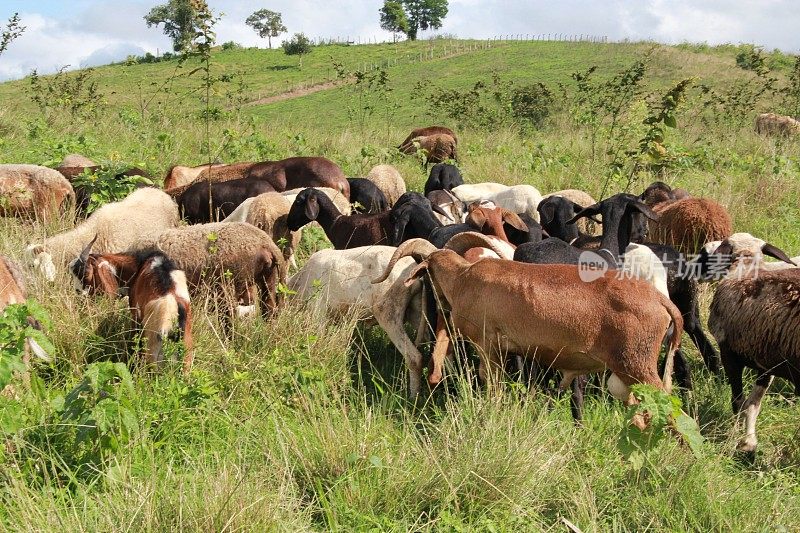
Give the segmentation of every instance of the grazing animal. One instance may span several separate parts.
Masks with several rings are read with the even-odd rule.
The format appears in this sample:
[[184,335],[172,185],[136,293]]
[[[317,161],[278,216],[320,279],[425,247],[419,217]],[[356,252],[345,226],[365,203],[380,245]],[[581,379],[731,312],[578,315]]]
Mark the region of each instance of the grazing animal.
[[353,211],[364,214],[376,214],[386,211],[389,207],[385,194],[371,181],[364,178],[348,178],[348,182],[350,186],[350,201],[353,206]]
[[350,215],[343,215],[326,195],[313,188],[308,188],[298,194],[290,209],[287,220],[289,231],[296,231],[312,221],[318,221],[330,241],[336,249],[345,249],[380,244],[388,244],[392,229],[390,218],[390,211],[371,215],[354,213]]
[[365,177],[374,183],[384,194],[387,200],[389,206],[393,206],[397,201],[407,190],[406,185],[399,171],[391,165],[385,164],[380,164],[373,167]]
[[0,164],[0,216],[19,217],[46,222],[65,213],[69,206],[75,204],[75,193],[69,181],[57,171],[49,168],[35,165],[17,164]]
[[288,214],[293,201],[283,193],[272,193],[263,194],[246,200],[227,218],[222,222],[245,222],[257,227],[265,232],[282,249],[285,261],[294,264],[294,252],[298,247],[302,235],[301,231],[289,231],[287,222]]
[[[484,234],[497,237],[505,242],[512,243],[506,232],[506,225],[520,232],[529,233],[529,227],[517,214],[499,207],[483,207],[477,203],[473,203],[468,208],[468,214],[465,220],[466,224],[471,226],[479,232]],[[539,230],[539,240],[541,240],[541,227]]]
[[406,240],[417,237],[428,238],[437,230],[441,228],[441,224],[436,216],[437,214],[441,217],[448,218],[447,212],[437,205],[433,204],[419,193],[411,191],[404,194],[393,207],[390,213],[390,220],[392,228],[392,244],[397,245]]
[[[561,197],[573,203],[576,208],[576,213],[586,206],[594,205],[597,201],[590,195],[583,191],[575,189],[566,189],[543,195],[543,201],[553,197]],[[586,235],[597,236],[602,233],[600,223],[589,218],[583,218],[576,223],[578,231]],[[541,216],[541,210],[539,212]]]
[[451,136],[457,144],[457,136],[451,129],[443,126],[429,126],[427,127],[417,128],[413,130],[399,146],[399,148],[412,142],[415,138],[438,134],[445,134]]
[[[723,366],[731,387],[733,414],[743,414],[746,421],[746,433],[737,446],[740,451],[754,453],[757,447],[756,422],[764,395],[775,376],[789,380],[794,386],[796,394],[800,394],[800,268],[792,268],[784,270],[759,272],[757,276],[744,276],[740,278],[728,278],[719,283],[710,308],[709,329],[718,342]],[[754,369],[757,374],[755,386],[745,401],[743,394],[742,374],[745,367]]]
[[278,307],[277,284],[285,281],[286,270],[282,253],[266,233],[247,223],[233,222],[188,226],[165,230],[150,240],[137,242],[137,247],[128,252],[113,254],[90,254],[93,242],[89,244],[71,264],[70,268],[80,287],[92,293],[99,293],[113,296],[118,294],[121,287],[128,285],[139,264],[136,257],[155,251],[164,253],[185,273],[190,287],[194,290],[206,283],[218,288],[223,281],[229,279],[233,284],[236,302],[241,306],[252,306],[251,296],[254,283],[258,287],[262,314],[268,319]]
[[480,184],[470,184],[457,186],[452,190],[453,194],[468,205],[477,201],[489,201],[500,207],[517,214],[527,214],[538,222],[540,217],[537,208],[542,199],[541,195],[535,187],[528,185],[517,185],[509,187],[501,184],[491,183],[484,183]]
[[202,168],[194,180],[184,184],[171,187],[164,187],[165,191],[175,198],[184,193],[188,188],[194,184],[202,182],[208,184],[242,179],[247,177],[249,170],[256,163],[250,162],[241,162],[239,163],[229,164]]
[[[773,245],[748,233],[734,233],[724,240],[706,243],[694,263],[699,265],[699,275],[706,280],[727,277],[739,278],[743,276],[757,275],[759,271],[783,270],[789,268],[794,268],[800,265],[800,256],[789,258],[785,252]],[[764,260],[764,256],[769,256],[777,259],[781,262],[768,262]]]
[[466,205],[448,190],[433,190],[426,194],[426,196],[432,204],[437,206],[446,212],[447,216],[436,213],[433,214],[441,224],[445,225],[462,222],[466,214]]
[[656,182],[648,187],[640,196],[659,216],[658,220],[651,221],[649,232],[653,242],[669,245],[685,255],[697,254],[705,243],[726,238],[732,233],[732,223],[730,215],[724,207],[715,201],[707,198],[684,197],[682,193],[677,193],[664,183]]
[[800,121],[789,116],[785,116],[772,113],[762,113],[757,116],[755,123],[755,132],[762,135],[789,136],[800,135]]
[[231,215],[246,199],[270,192],[275,192],[274,187],[266,181],[258,179],[244,178],[235,180],[209,183],[198,181],[189,186],[186,190],[176,197],[179,208],[184,219],[193,224],[202,223],[224,219]]
[[130,283],[129,302],[134,323],[141,329],[145,338],[145,359],[148,363],[157,364],[164,360],[163,343],[166,337],[173,341],[183,340],[184,348],[183,371],[189,373],[193,360],[193,344],[191,332],[191,317],[190,298],[185,273],[178,268],[164,253],[156,252],[139,259],[140,264]]
[[220,163],[213,163],[190,167],[177,165],[172,167],[168,170],[163,183],[163,189],[168,190],[183,186],[189,185],[198,178],[203,171],[210,169],[218,169],[227,165]]
[[464,182],[458,167],[454,165],[442,163],[438,163],[432,167],[424,188],[424,193],[426,197],[434,190],[441,190],[450,191],[455,187],[463,184]]
[[349,199],[350,191],[346,176],[337,164],[323,157],[293,157],[281,160],[269,162],[255,163],[249,170],[246,177],[266,181],[271,184],[276,191],[305,187],[327,187],[338,191]]
[[[477,345],[481,356],[479,375],[484,381],[494,380],[505,354],[515,354],[533,358],[543,366],[561,370],[564,376],[561,386],[567,388],[576,376],[610,368],[613,373],[608,384],[611,394],[627,403],[636,402],[630,392],[630,385],[643,382],[670,391],[669,373],[673,354],[682,332],[682,318],[676,307],[648,283],[637,280],[619,280],[607,273],[593,283],[582,283],[576,267],[567,265],[531,265],[495,259],[484,259],[473,264],[451,250],[437,250],[426,240],[414,239],[400,246],[382,275],[374,283],[384,281],[400,258],[411,256],[419,263],[409,279],[429,275],[438,299],[450,310],[455,331]],[[657,365],[661,342],[671,322],[673,327],[664,382],[658,376]],[[450,338],[445,329],[437,332],[437,344],[433,352],[446,349]]]
[[164,230],[177,226],[180,221],[177,205],[166,193],[154,188],[144,188],[135,191],[120,201],[107,204],[95,211],[84,221],[74,228],[46,239],[40,244],[32,244],[26,247],[35,267],[51,282],[55,279],[57,269],[56,265],[65,266],[74,258],[78,256],[85,244],[94,237],[97,237],[95,248],[99,253],[110,253],[128,249],[141,240],[152,240]]
[[458,160],[457,153],[457,142],[450,134],[432,134],[431,135],[416,137],[399,148],[400,152],[408,155],[414,154],[419,150],[423,150],[425,155],[425,165],[432,163],[439,163],[448,160]]

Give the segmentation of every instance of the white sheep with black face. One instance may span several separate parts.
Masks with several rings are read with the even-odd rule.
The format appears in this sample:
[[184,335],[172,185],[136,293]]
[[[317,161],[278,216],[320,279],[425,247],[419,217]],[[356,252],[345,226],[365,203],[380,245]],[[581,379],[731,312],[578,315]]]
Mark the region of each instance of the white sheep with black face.
[[[773,245],[749,233],[739,232],[731,235],[723,240],[710,241],[704,245],[696,261],[704,267],[704,273],[707,277],[722,276],[730,278],[748,276],[761,270],[766,271],[771,271],[795,268],[800,264],[800,256],[789,258],[787,254]],[[776,262],[766,260],[765,255],[780,260]]]

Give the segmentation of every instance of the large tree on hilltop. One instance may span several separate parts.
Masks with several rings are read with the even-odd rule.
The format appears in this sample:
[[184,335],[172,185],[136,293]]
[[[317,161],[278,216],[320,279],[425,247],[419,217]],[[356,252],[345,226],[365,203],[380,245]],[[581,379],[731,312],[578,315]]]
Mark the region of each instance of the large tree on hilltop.
[[267,38],[269,47],[271,50],[271,37],[277,37],[288,30],[282,22],[282,17],[280,13],[265,9],[261,9],[251,14],[246,20],[246,24],[252,27],[261,38]]
[[402,0],[408,20],[409,26],[406,34],[410,40],[416,40],[419,30],[436,29],[441,28],[443,20],[448,13],[448,0]]
[[404,10],[401,0],[385,0],[383,7],[379,10],[380,18],[380,24],[381,28],[394,34],[401,33],[408,34],[409,28],[409,23],[408,18]]

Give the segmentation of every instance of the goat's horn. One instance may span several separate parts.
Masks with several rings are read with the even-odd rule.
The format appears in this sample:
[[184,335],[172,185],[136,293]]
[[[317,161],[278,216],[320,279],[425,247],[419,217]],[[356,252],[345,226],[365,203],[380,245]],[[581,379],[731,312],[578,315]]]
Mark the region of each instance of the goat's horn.
[[448,213],[441,207],[437,204],[432,204],[432,210],[436,212],[450,220],[454,220],[453,219],[452,215]]
[[478,247],[487,248],[496,253],[499,257],[504,258],[506,253],[497,246],[493,240],[480,233],[470,231],[456,234],[445,244],[444,249],[449,249],[454,251],[460,255],[462,255],[469,249]]
[[415,238],[402,243],[395,251],[386,268],[382,275],[378,278],[374,279],[371,283],[376,284],[383,282],[389,277],[396,263],[403,257],[412,256],[417,262],[421,262],[437,249],[434,245],[425,239],[419,238]]
[[81,252],[79,257],[82,262],[86,262],[87,261],[92,248],[98,238],[97,233],[95,236],[86,246]]

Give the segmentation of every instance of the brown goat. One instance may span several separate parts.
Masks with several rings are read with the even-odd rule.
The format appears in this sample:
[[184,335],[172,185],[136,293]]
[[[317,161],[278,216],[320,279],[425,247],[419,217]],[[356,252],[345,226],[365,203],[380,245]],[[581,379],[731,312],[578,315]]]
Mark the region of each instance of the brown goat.
[[[543,366],[560,370],[563,374],[562,387],[567,388],[576,376],[611,369],[608,385],[610,393],[627,404],[635,401],[629,387],[636,383],[645,383],[671,391],[672,360],[682,334],[683,322],[680,313],[670,301],[647,282],[618,278],[610,272],[591,283],[582,283],[577,267],[565,265],[534,265],[494,259],[485,259],[473,264],[451,250],[436,250],[424,239],[414,239],[400,245],[379,281],[386,278],[401,257],[412,256],[420,263],[408,280],[412,280],[428,273],[439,300],[450,308],[454,329],[479,347],[482,360],[478,375],[486,381],[494,377],[505,352],[533,358]],[[661,342],[671,322],[674,323],[663,384],[658,375],[657,366]],[[438,344],[449,343],[449,337],[444,335]],[[439,345],[434,350],[447,349]]]
[[527,233],[530,229],[521,218],[516,214],[506,209],[495,207],[482,207],[479,202],[473,202],[468,208],[468,214],[466,218],[465,223],[475,228],[485,235],[494,236],[506,242],[511,243],[504,229],[504,224],[508,224],[518,230]]
[[697,254],[706,242],[725,239],[733,233],[731,217],[725,208],[715,201],[707,198],[698,198],[690,197],[670,202],[663,202],[654,206],[652,210],[659,215],[658,220],[649,220],[649,234],[653,242],[669,245],[685,254]]

